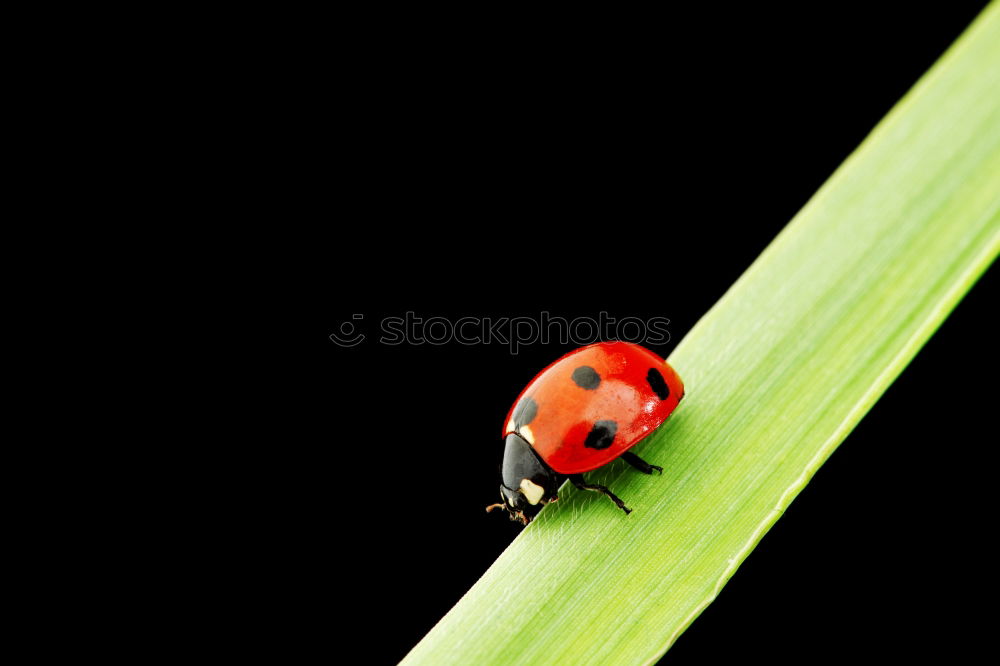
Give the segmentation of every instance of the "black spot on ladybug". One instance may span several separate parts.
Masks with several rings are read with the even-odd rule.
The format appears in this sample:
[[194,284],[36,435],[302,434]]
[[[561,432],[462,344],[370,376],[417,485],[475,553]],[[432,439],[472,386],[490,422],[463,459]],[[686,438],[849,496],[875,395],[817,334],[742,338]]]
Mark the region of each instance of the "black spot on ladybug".
[[666,400],[670,395],[670,390],[664,379],[663,375],[655,368],[650,368],[650,369],[647,375],[647,380],[653,390],[661,400]]
[[580,366],[573,371],[572,376],[572,380],[580,387],[587,390],[593,390],[597,388],[601,381],[600,376],[595,369],[589,366]]
[[532,422],[536,415],[538,407],[536,402],[530,397],[526,396],[519,402],[512,415],[512,419],[518,428],[522,426],[527,425]]
[[612,443],[617,431],[617,423],[612,420],[600,420],[595,423],[585,440],[584,446],[589,448],[598,449],[607,449]]

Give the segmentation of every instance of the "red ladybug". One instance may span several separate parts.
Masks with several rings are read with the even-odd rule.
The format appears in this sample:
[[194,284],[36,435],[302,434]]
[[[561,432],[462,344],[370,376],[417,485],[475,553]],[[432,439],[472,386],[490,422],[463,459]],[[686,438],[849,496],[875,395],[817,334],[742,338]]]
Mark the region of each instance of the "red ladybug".
[[508,414],[502,434],[506,437],[502,469],[501,502],[487,507],[487,511],[504,507],[511,517],[527,525],[546,503],[556,501],[558,488],[567,477],[576,487],[603,493],[628,515],[631,510],[607,487],[585,483],[582,474],[602,466],[619,457],[644,473],[663,472],[661,467],[649,464],[628,450],[665,421],[684,396],[683,382],[672,367],[654,353],[636,344],[617,341],[593,344],[571,352],[547,367],[532,380],[522,392]]

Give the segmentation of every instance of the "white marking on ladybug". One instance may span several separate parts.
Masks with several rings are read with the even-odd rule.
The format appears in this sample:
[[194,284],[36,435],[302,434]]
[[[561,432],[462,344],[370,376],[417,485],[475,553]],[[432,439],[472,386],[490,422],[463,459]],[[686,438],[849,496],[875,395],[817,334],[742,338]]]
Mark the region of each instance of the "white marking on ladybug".
[[533,433],[529,425],[524,425],[520,427],[519,433],[529,444],[533,446],[535,442]]
[[544,489],[540,486],[534,483],[529,478],[523,478],[520,484],[520,489],[531,505],[537,505],[544,495]]
[[506,431],[509,433],[513,432],[517,432],[517,429],[513,418],[511,418],[507,425]]

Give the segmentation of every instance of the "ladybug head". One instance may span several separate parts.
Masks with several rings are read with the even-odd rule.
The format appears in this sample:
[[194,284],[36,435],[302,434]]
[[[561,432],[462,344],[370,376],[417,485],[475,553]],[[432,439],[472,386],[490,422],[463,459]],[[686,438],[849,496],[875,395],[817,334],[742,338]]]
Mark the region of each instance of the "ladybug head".
[[511,433],[506,437],[505,450],[502,468],[502,483],[500,489],[502,502],[487,507],[487,511],[491,511],[495,508],[506,508],[511,520],[518,520],[525,525],[535,517],[544,505],[558,499],[556,492],[562,478],[547,466],[536,454],[527,441],[515,433]]
[[500,485],[500,492],[502,500],[502,504],[496,504],[487,508],[487,511],[497,508],[504,507],[508,512],[510,520],[519,520],[522,524],[527,525],[538,513],[541,509],[543,505],[540,501],[534,505],[529,502],[527,498],[520,489],[516,490],[512,490],[504,485]]

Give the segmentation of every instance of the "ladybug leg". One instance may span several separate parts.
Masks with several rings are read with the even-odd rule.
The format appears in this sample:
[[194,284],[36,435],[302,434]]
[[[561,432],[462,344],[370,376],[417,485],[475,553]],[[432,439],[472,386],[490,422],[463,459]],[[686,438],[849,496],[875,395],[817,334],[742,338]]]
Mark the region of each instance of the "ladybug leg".
[[635,454],[630,452],[624,452],[621,456],[627,463],[645,474],[652,474],[654,470],[662,475],[663,468],[659,466],[648,463]]
[[624,502],[605,486],[586,483],[581,474],[575,474],[569,476],[570,481],[578,488],[591,491],[600,492],[608,497],[622,510],[628,515],[631,511],[624,503]]

